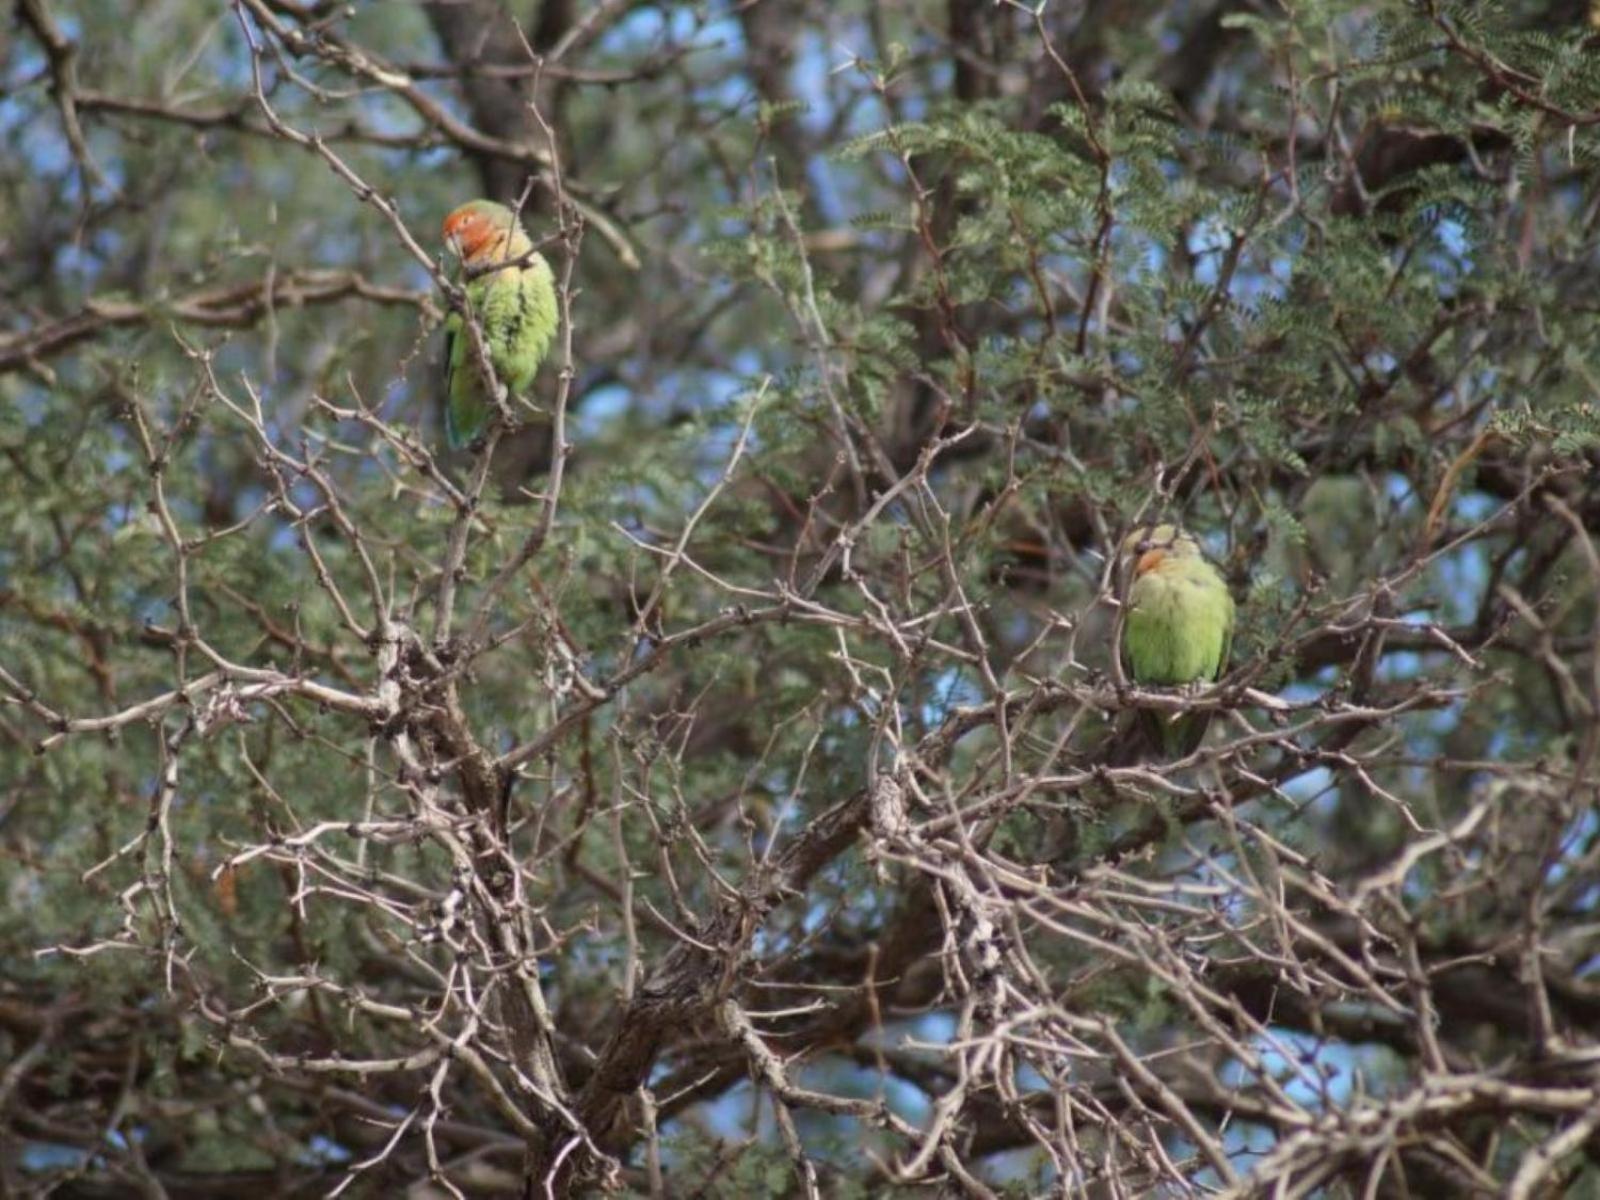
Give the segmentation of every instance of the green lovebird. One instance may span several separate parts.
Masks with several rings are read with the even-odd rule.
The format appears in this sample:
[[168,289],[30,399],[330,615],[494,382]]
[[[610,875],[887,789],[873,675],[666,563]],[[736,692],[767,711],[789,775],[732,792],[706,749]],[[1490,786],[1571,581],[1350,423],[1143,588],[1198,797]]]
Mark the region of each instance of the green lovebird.
[[[1123,540],[1123,562],[1131,565],[1132,581],[1128,589],[1121,648],[1125,672],[1139,685],[1169,687],[1216,681],[1226,671],[1236,610],[1223,577],[1203,556],[1198,540],[1171,524],[1137,528]],[[1175,759],[1186,756],[1199,746],[1210,720],[1210,712],[1189,713],[1171,720],[1171,714],[1141,709],[1140,714],[1152,747]]]
[[[509,208],[489,200],[474,200],[455,209],[443,221],[443,235],[446,245],[459,256],[470,277],[464,287],[494,371],[511,394],[521,394],[529,387],[551,344],[559,320],[553,274]],[[445,322],[446,434],[451,449],[469,448],[486,431],[493,408],[469,332],[464,329],[462,315],[453,311]],[[504,263],[515,264],[495,270],[483,270]]]

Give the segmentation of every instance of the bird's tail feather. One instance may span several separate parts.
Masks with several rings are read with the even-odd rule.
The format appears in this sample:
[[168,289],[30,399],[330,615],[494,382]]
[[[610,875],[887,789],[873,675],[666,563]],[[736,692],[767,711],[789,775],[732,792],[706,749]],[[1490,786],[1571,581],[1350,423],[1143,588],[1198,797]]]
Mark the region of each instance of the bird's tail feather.
[[1177,716],[1164,711],[1140,708],[1137,715],[1143,744],[1143,758],[1147,760],[1157,758],[1166,761],[1172,761],[1186,757],[1195,751],[1203,741],[1212,716],[1210,712],[1185,713]]
[[472,400],[456,399],[445,404],[445,428],[447,441],[450,448],[457,451],[468,449],[483,431],[487,407]]

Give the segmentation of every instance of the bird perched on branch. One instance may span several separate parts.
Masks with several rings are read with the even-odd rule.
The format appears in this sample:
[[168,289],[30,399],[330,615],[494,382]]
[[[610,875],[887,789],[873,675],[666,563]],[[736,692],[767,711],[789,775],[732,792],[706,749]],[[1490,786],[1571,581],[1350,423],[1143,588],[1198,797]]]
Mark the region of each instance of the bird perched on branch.
[[[1198,540],[1172,524],[1137,528],[1124,539],[1121,552],[1125,570],[1131,571],[1121,641],[1122,660],[1128,677],[1141,686],[1176,687],[1217,680],[1226,671],[1236,610],[1223,577],[1203,556]],[[1210,712],[1174,714],[1145,709],[1139,715],[1151,747],[1172,758],[1185,757],[1200,745],[1211,717]]]
[[[534,247],[511,208],[488,200],[474,200],[455,209],[443,221],[443,236],[447,247],[459,256],[466,270],[465,290],[470,312],[479,325],[483,347],[498,379],[512,395],[524,392],[531,384],[549,348],[558,324],[558,309],[552,269]],[[493,410],[492,395],[472,338],[461,313],[452,312],[445,322],[446,432],[450,448],[458,450],[472,446],[487,430]]]

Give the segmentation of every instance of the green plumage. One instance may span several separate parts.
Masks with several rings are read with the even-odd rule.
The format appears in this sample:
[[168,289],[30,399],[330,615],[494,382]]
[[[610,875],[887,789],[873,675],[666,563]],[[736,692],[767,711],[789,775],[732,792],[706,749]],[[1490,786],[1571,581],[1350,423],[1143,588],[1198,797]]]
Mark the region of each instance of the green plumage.
[[[1124,552],[1137,560],[1136,575],[1128,591],[1121,651],[1126,672],[1140,686],[1173,687],[1217,680],[1226,671],[1236,609],[1221,574],[1205,560],[1195,539],[1169,525],[1135,531],[1124,543]],[[1210,713],[1185,714],[1174,720],[1167,714],[1144,710],[1141,715],[1154,739],[1153,744],[1170,757],[1183,757],[1199,746],[1209,722]]]
[[[552,271],[543,257],[534,253],[521,265],[508,267],[471,278],[465,289],[471,312],[482,333],[482,341],[497,376],[512,395],[521,395],[530,387],[548,351],[558,324],[558,307]],[[451,313],[445,324],[446,434],[451,449],[469,448],[486,431],[493,408],[472,340],[459,313]],[[488,212],[502,214],[508,235],[463,260],[474,268],[523,259],[533,248],[508,209],[485,202],[474,202]]]

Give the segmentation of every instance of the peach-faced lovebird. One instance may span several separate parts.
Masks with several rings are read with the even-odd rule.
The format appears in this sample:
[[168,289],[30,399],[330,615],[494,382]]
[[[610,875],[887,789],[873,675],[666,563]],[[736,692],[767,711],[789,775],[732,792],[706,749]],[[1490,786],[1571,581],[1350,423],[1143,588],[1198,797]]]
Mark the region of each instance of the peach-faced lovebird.
[[[1236,608],[1223,577],[1203,556],[1197,540],[1174,525],[1137,528],[1124,539],[1122,550],[1124,566],[1132,568],[1121,645],[1124,668],[1133,681],[1142,686],[1179,686],[1218,680],[1227,668]],[[1209,711],[1178,715],[1141,709],[1152,747],[1171,757],[1184,757],[1199,746],[1211,718]]]
[[[527,390],[549,348],[558,323],[557,301],[552,273],[547,262],[534,248],[511,209],[489,200],[474,200],[455,209],[443,221],[443,235],[447,246],[460,257],[470,276],[464,288],[494,372],[513,396]],[[445,322],[446,432],[451,449],[470,447],[487,429],[492,409],[490,394],[461,314],[453,311]]]

